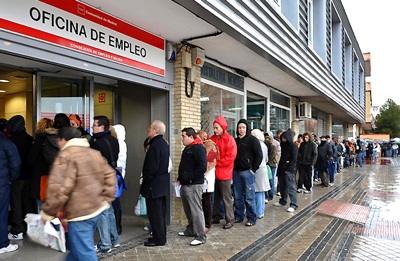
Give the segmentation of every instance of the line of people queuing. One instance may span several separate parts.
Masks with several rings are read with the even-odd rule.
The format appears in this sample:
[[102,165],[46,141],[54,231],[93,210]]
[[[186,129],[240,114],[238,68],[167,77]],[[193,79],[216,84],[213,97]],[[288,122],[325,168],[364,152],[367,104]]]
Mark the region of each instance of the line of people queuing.
[[[1,199],[0,210],[0,253],[16,251],[19,245],[9,243],[15,240],[23,240],[26,229],[24,218],[27,213],[40,213],[43,222],[58,217],[69,223],[63,223],[66,227],[67,247],[70,251],[66,260],[97,260],[96,251],[109,252],[114,248],[120,246],[119,236],[122,232],[121,219],[121,207],[119,198],[115,198],[116,186],[116,172],[115,167],[121,167],[123,176],[125,175],[126,157],[125,128],[121,125],[110,126],[109,119],[105,116],[94,116],[93,137],[82,127],[82,122],[79,116],[74,114],[68,116],[63,113],[57,113],[54,119],[42,118],[37,123],[34,138],[27,133],[25,127],[25,119],[20,115],[13,116],[8,120],[0,118],[0,195]],[[97,229],[100,240],[96,245],[94,242],[94,234]]]
[[[239,120],[236,127],[236,138],[227,133],[228,125],[224,116],[218,116],[213,123],[213,135],[209,137],[205,131],[196,131],[191,127],[186,127],[181,130],[181,139],[184,146],[180,160],[177,179],[183,208],[188,224],[178,235],[184,237],[191,237],[190,245],[195,246],[206,243],[207,235],[212,226],[224,220],[223,229],[230,229],[236,224],[243,223],[248,227],[256,225],[257,220],[264,217],[265,205],[274,198],[275,193],[281,197],[273,205],[277,207],[287,206],[286,212],[294,212],[297,208],[297,193],[310,194],[316,182],[321,181],[321,187],[329,187],[334,185],[334,174],[340,172],[344,161],[348,161],[348,165],[355,162],[354,157],[362,157],[363,149],[353,145],[351,141],[334,140],[328,135],[323,135],[318,142],[314,135],[307,132],[298,136],[296,142],[294,138],[295,134],[291,129],[278,131],[276,137],[271,133],[256,129],[251,130],[249,123],[246,119]],[[150,147],[146,155],[143,171],[143,182],[140,193],[146,198],[147,208],[151,210],[148,214],[153,234],[144,245],[148,247],[163,246],[167,242],[165,221],[167,192],[165,186],[169,178],[168,163],[169,151],[167,142],[162,138],[165,128],[164,122],[156,121],[149,126],[148,133]],[[361,168],[363,160],[357,159],[357,163]],[[275,186],[275,174],[278,182]]]

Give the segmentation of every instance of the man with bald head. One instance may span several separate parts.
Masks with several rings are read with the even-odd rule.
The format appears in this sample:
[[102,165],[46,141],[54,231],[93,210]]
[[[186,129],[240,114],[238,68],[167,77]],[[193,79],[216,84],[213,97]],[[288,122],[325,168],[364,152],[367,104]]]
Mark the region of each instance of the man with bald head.
[[161,121],[155,119],[148,128],[148,144],[149,148],[146,154],[142,170],[143,176],[142,184],[140,189],[140,193],[146,200],[147,213],[152,229],[152,233],[153,237],[143,244],[148,247],[162,246],[166,244],[166,220],[167,196],[169,192],[169,188],[170,176],[168,170],[170,153],[169,152],[169,146],[163,137],[166,130],[165,124]]

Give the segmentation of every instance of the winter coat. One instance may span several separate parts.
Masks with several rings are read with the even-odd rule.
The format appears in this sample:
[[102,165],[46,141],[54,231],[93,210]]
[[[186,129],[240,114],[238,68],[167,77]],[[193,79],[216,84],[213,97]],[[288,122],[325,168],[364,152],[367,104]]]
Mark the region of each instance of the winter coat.
[[237,148],[236,143],[233,137],[229,134],[226,131],[228,127],[226,120],[223,116],[219,116],[214,120],[213,124],[218,123],[225,132],[221,135],[214,135],[209,138],[214,141],[218,148],[219,154],[219,160],[217,160],[216,168],[215,173],[217,180],[231,180],[233,176],[234,161],[236,157],[237,153]]
[[271,189],[268,176],[267,164],[268,158],[268,149],[264,142],[260,141],[259,140],[262,153],[262,160],[258,169],[255,174],[255,191],[258,192],[263,192],[267,191]]
[[164,140],[162,135],[158,135],[150,139],[149,143],[150,147],[146,154],[142,169],[143,179],[140,190],[141,195],[146,198],[152,198],[154,199],[162,197],[167,196],[169,192],[170,176],[168,172],[169,158],[169,147],[166,141]]
[[317,145],[312,141],[303,141],[300,146],[298,154],[298,164],[301,164],[314,166],[317,160],[318,151],[317,150]]
[[259,140],[251,134],[250,126],[247,120],[241,119],[237,124],[237,133],[239,133],[238,128],[241,123],[246,124],[246,133],[244,137],[236,137],[235,140],[238,151],[234,163],[234,170],[240,171],[251,170],[255,173],[259,167],[262,160],[263,156]]
[[204,183],[204,174],[207,169],[207,159],[206,150],[201,141],[199,136],[193,143],[185,147],[182,153],[178,171],[178,176],[177,180],[179,181],[181,185],[202,184]]
[[322,141],[318,147],[318,154],[316,166],[317,170],[321,173],[323,172],[327,172],[327,166],[328,160],[332,157],[333,153],[332,146],[326,141]]
[[45,129],[45,138],[43,144],[43,150],[42,152],[46,161],[49,166],[51,166],[55,159],[59,151],[59,149],[57,143],[58,138],[57,133],[58,135],[58,130],[54,128],[49,128]]
[[122,172],[121,173],[124,178],[125,176],[126,169],[127,155],[127,146],[125,141],[126,135],[125,127],[123,125],[119,124],[118,125],[114,125],[113,128],[114,129],[116,133],[119,146],[119,151],[117,163],[117,166],[122,168]]
[[20,173],[21,160],[20,159],[17,148],[13,142],[6,138],[4,133],[0,131],[0,187],[5,187],[9,186],[10,182],[15,180],[19,177]]
[[102,156],[106,158],[108,162],[111,166],[116,167],[117,161],[118,160],[119,148],[118,140],[114,137],[111,135],[109,130],[105,130],[105,131],[94,134],[91,140],[91,142],[90,147],[101,152]]
[[279,161],[277,161],[276,154],[276,147],[272,145],[271,141],[269,140],[265,140],[265,142],[264,142],[267,147],[268,151],[268,160],[267,164],[272,168],[276,168]]
[[18,179],[19,180],[30,180],[32,175],[32,169],[31,165],[28,164],[28,154],[34,140],[32,136],[27,133],[24,128],[24,130],[23,131],[13,132],[11,132],[11,136],[9,138],[16,146],[17,147],[21,162],[20,175]]
[[51,165],[59,151],[57,144],[57,130],[53,128],[48,128],[42,133],[37,133],[32,145],[28,153],[27,159],[27,163],[31,165],[32,169],[31,180],[31,196],[36,199],[40,199],[40,190],[41,176],[48,175]]
[[[280,137],[281,141],[280,143],[281,147],[281,157],[278,166],[278,171],[277,175],[284,175],[286,171],[287,172],[292,173],[296,173],[297,167],[298,148],[297,146],[293,141],[293,137],[289,131],[284,131]],[[287,141],[283,142],[282,138],[283,140],[284,137]]]
[[46,201],[43,205],[41,215],[45,220],[49,220],[55,216],[60,209],[64,209],[66,219],[70,221],[86,220],[96,216],[109,207],[109,203],[113,201],[115,197],[116,187],[116,178],[115,171],[106,161],[99,151],[91,149],[86,139],[76,138],[68,141],[56,158],[51,169],[48,181],[48,185],[46,195]]

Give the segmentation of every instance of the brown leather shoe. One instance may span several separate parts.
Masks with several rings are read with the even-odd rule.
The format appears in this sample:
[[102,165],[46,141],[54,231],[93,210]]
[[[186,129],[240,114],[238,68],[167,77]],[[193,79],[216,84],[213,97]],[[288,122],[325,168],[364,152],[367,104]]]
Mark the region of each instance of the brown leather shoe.
[[223,227],[223,229],[229,229],[233,227],[233,224],[229,222],[227,222]]

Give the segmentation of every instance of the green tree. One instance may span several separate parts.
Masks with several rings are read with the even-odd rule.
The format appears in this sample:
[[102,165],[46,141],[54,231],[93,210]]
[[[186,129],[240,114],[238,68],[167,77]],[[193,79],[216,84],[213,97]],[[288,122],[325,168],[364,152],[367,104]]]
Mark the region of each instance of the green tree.
[[390,134],[390,138],[399,137],[400,135],[400,109],[397,105],[393,100],[389,98],[385,103],[382,107],[381,105],[380,113],[376,117],[376,123],[375,123],[377,127],[381,133]]

